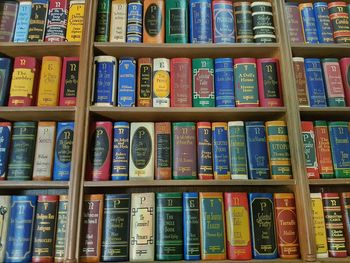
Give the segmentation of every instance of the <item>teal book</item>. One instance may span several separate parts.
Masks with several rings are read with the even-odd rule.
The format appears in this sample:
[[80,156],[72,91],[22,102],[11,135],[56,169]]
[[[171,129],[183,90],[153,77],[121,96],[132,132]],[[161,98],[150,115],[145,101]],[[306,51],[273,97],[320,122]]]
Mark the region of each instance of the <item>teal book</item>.
[[111,1],[109,0],[98,0],[97,11],[96,20],[95,37],[95,41],[98,42],[107,42],[108,40],[109,35],[110,19],[111,5]]
[[188,0],[166,0],[165,4],[166,8],[166,43],[188,43]]
[[209,58],[197,58],[192,60],[193,82],[192,80],[193,90],[193,107],[215,107],[215,100],[214,77],[214,64],[213,59]]

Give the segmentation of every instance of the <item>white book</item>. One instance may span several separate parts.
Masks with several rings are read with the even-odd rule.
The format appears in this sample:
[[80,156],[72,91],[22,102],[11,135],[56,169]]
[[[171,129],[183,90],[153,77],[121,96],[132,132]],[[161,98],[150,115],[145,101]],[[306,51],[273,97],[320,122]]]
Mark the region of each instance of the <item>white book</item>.
[[153,61],[153,107],[170,107],[170,60],[166,58],[155,58]]
[[4,262],[5,257],[6,247],[7,236],[10,218],[11,198],[11,196],[0,196],[0,245],[1,243],[0,250],[0,262]]
[[127,16],[127,1],[125,0],[113,0],[112,3],[111,8],[110,29],[110,34],[109,38],[110,42],[114,42],[125,43],[126,41]]

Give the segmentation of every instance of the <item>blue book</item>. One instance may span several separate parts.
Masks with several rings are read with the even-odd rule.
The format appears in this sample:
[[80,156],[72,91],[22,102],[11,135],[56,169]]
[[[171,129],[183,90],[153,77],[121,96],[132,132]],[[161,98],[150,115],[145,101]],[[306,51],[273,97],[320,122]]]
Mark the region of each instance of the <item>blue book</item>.
[[213,24],[214,30],[213,28],[214,38],[214,43],[235,43],[235,29],[234,20],[235,22],[233,11],[233,4],[228,2],[213,2]]
[[7,106],[9,91],[11,82],[12,68],[12,59],[8,58],[0,58],[0,106]]
[[16,22],[14,38],[14,42],[27,42],[27,38],[28,34],[30,21],[32,9],[32,5],[31,1],[27,1],[23,2],[20,2],[19,5],[17,18]]
[[320,59],[310,58],[305,58],[304,61],[306,76],[308,92],[309,96],[310,106],[313,107],[327,107],[326,91],[323,75],[322,67]]
[[123,58],[119,60],[118,84],[118,107],[134,107],[135,105],[136,83],[136,63],[135,59],[131,58]]
[[33,232],[35,217],[37,198],[36,196],[31,196],[11,196],[11,204],[10,217],[9,228],[7,238],[6,254],[5,258],[5,262],[12,263],[16,262],[20,263],[31,262],[32,260],[32,252]]
[[230,179],[229,153],[228,144],[228,128],[227,123],[221,122],[213,122],[212,125],[212,129],[213,161],[213,165],[214,179]]
[[128,122],[114,122],[113,148],[112,167],[112,171],[111,180],[127,180],[129,172],[129,152],[130,126]]
[[194,192],[183,192],[183,223],[184,255],[184,260],[200,260],[200,228],[199,221],[200,223],[199,214],[199,198],[198,193]]
[[305,39],[305,42],[311,44],[317,44],[318,42],[318,37],[317,33],[316,24],[312,3],[304,3],[306,4],[301,4],[299,5],[301,16],[301,17]]
[[234,94],[234,81],[233,64],[233,60],[230,58],[216,58],[214,64],[215,62],[215,91],[216,107],[235,107]]
[[67,181],[70,179],[71,161],[73,144],[74,132],[74,122],[58,122],[57,127],[56,144],[55,151],[54,160],[53,181]]
[[127,30],[126,35],[128,44],[129,43],[141,43],[142,41],[142,35],[143,25],[142,21],[143,17],[143,4],[141,0],[137,0],[139,1],[133,1],[129,3],[128,2],[127,15]]
[[251,226],[252,240],[253,255],[254,259],[273,259],[277,258],[278,254],[276,242],[274,209],[273,195],[269,193],[249,193],[249,201]]
[[319,43],[334,43],[333,33],[333,29],[332,24],[330,20],[328,6],[326,2],[317,2],[313,4],[315,18],[318,37]]
[[213,43],[212,32],[212,17],[211,0],[190,0],[190,43]]
[[249,170],[249,179],[269,179],[270,177],[269,163],[267,146],[266,131],[265,127],[264,122],[260,121],[254,121],[245,123],[246,138],[247,150],[247,154]]
[[1,123],[0,121],[0,179],[5,179],[7,170],[8,161],[9,157],[9,153],[11,138],[11,124],[9,123]]

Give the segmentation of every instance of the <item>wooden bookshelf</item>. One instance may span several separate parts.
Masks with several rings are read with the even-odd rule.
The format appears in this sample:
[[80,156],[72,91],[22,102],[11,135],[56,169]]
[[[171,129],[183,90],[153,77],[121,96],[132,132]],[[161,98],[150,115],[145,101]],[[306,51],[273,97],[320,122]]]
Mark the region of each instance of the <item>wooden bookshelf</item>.
[[304,120],[350,120],[350,107],[335,107],[315,108],[308,108],[300,107],[299,109],[301,118]]
[[349,44],[291,44],[292,52],[294,57],[309,57],[324,58],[328,57],[333,58],[341,58],[345,56],[349,50]]

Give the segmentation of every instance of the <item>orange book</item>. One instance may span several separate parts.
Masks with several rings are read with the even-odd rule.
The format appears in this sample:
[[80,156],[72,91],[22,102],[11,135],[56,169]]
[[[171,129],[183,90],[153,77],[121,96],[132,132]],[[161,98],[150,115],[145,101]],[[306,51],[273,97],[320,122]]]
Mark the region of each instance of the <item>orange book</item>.
[[144,0],[144,10],[143,19],[144,23],[143,32],[143,43],[164,43],[165,35],[165,25],[164,27],[165,19],[165,7],[164,0]]

